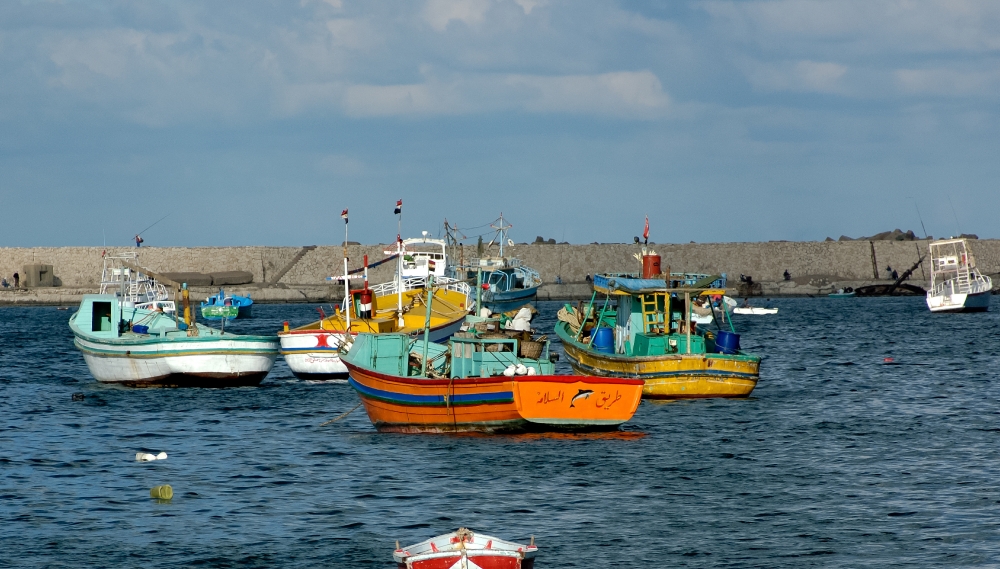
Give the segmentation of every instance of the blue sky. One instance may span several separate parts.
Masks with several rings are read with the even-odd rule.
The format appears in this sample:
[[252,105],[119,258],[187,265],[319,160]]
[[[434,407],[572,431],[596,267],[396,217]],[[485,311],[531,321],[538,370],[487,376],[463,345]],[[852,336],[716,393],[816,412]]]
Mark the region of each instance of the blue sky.
[[631,241],[649,215],[653,242],[795,240],[865,235],[897,227],[920,232],[916,202],[929,233],[939,236],[963,231],[999,238],[996,219],[1000,197],[1000,2],[961,0],[724,1],[426,0],[391,2],[335,0],[208,2],[183,1],[8,1],[0,3],[0,246],[102,245],[119,245],[164,215],[171,215],[144,235],[148,246],[333,244],[343,238],[340,210],[351,209],[351,240],[383,243],[395,238],[394,200],[404,199],[403,234],[439,233],[443,218],[468,228],[491,222],[502,210],[518,242],[540,235],[576,243]]

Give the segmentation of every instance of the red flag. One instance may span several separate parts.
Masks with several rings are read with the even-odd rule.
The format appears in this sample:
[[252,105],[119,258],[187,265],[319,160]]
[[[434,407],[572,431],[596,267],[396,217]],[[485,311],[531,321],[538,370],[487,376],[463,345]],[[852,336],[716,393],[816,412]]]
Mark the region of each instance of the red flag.
[[348,223],[348,209],[344,209],[341,214],[341,216],[345,221],[345,223]]
[[645,225],[643,235],[644,240],[648,240],[649,232],[649,227],[648,216],[646,216],[645,221]]
[[394,210],[394,214],[399,214],[401,213],[402,201],[400,198],[398,201],[397,199],[396,205]]

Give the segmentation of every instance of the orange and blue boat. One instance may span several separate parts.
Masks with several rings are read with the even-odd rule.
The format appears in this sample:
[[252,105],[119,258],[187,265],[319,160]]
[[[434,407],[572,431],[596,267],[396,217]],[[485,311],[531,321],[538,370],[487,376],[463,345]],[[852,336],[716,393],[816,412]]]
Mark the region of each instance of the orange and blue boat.
[[532,342],[533,346],[517,337],[486,337],[475,331],[457,333],[446,345],[414,339],[405,334],[359,334],[341,359],[350,372],[349,383],[357,392],[373,425],[380,431],[415,433],[470,432],[511,432],[541,430],[613,430],[633,416],[640,402],[644,382],[640,379],[610,378],[555,374],[548,342]]

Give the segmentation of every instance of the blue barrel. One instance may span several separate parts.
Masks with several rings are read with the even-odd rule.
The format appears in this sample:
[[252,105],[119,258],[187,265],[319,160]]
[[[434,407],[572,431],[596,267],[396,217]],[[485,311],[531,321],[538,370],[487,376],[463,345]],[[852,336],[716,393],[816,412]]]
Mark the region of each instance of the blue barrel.
[[148,327],[149,326],[136,324],[132,327],[134,333],[141,334],[147,334],[149,329]]
[[716,345],[719,352],[725,354],[737,354],[740,349],[740,335],[732,332],[722,331],[718,331],[716,339]]
[[614,332],[612,328],[603,327],[596,330],[592,344],[594,350],[605,353],[614,353]]

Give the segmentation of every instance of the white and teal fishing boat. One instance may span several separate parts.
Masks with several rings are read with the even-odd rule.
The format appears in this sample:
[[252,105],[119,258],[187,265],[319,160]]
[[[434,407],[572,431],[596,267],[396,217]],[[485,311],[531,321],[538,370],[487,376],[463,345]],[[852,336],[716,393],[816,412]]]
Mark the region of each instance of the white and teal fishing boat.
[[487,249],[495,243],[499,245],[499,256],[481,256],[469,265],[459,265],[450,270],[458,280],[470,280],[476,277],[477,271],[482,271],[482,306],[495,313],[515,310],[536,300],[538,288],[543,284],[539,272],[523,264],[520,259],[505,254],[505,247],[512,247],[515,243],[508,237],[508,231],[512,226],[506,223],[501,212],[500,218],[490,225],[498,233],[487,245]]
[[75,338],[74,344],[82,353],[91,373],[99,382],[134,387],[225,387],[258,385],[270,371],[279,352],[279,342],[277,336],[253,336],[232,334],[195,323],[190,310],[186,286],[183,291],[185,300],[184,320],[155,309],[140,308],[116,295],[105,294],[85,295],[78,310],[71,318],[69,324]]

